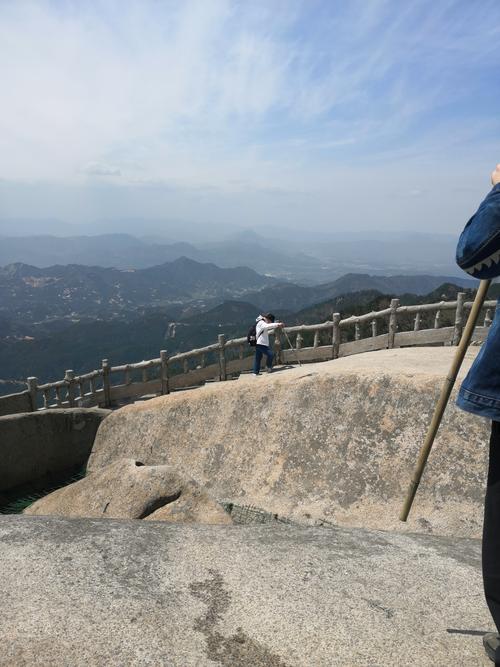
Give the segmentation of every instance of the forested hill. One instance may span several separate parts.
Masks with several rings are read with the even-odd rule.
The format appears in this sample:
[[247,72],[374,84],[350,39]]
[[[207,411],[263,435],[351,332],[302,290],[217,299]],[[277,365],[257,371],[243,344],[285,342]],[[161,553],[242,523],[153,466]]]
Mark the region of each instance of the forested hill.
[[464,287],[475,288],[478,281],[465,277],[457,277],[425,275],[405,275],[389,276],[349,273],[331,282],[313,286],[300,286],[289,283],[282,283],[263,288],[257,292],[251,292],[245,295],[245,300],[263,309],[272,310],[298,311],[306,307],[336,298],[337,296],[374,290],[383,294],[389,294],[398,295],[406,293],[417,295],[425,295],[443,284],[448,283]]
[[46,317],[75,315],[108,317],[141,306],[158,306],[181,302],[200,301],[209,303],[215,299],[231,298],[278,283],[276,279],[264,276],[246,267],[224,269],[208,263],[203,264],[186,258],[181,258],[171,262],[141,270],[126,270],[78,265],[58,265],[43,269],[23,264],[13,264],[0,268],[0,313],[12,317],[22,317],[25,322]]
[[[333,312],[338,312],[344,317],[363,314],[368,312],[382,310],[389,306],[392,298],[398,297],[401,305],[432,303],[455,300],[458,292],[465,292],[466,298],[470,300],[474,298],[475,290],[450,283],[444,283],[425,295],[409,293],[384,293],[378,290],[365,290],[340,295],[332,299],[328,299],[322,302],[303,309],[293,314],[289,319],[290,323],[297,324],[301,323],[308,324],[330,320]],[[500,285],[490,288],[490,298],[495,298],[497,289]]]

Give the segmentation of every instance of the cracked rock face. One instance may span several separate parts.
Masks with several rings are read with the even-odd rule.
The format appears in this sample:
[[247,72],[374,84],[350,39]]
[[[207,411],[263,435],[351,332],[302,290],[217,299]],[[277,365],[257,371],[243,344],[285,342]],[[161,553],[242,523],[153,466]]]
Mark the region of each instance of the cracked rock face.
[[146,466],[134,459],[120,459],[77,482],[60,489],[42,498],[26,509],[24,514],[39,515],[53,515],[71,517],[89,517],[142,519],[183,523],[226,524],[232,523],[231,518],[218,503],[205,492],[201,486],[194,481],[178,474],[176,470],[166,465]]

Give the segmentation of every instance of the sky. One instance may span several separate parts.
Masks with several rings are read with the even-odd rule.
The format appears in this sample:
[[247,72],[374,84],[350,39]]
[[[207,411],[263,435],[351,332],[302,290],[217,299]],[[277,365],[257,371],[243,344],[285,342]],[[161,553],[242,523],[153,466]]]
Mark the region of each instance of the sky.
[[168,234],[169,220],[201,226],[208,232],[221,224],[231,228],[331,233],[372,230],[459,232],[489,188],[489,174],[500,158],[500,2],[496,0],[223,0],[112,0],[64,1],[0,0],[0,79],[3,89],[0,111],[0,219],[37,219],[42,234],[48,218],[56,218],[69,225],[102,221],[102,229],[134,220],[132,231],[155,230]]

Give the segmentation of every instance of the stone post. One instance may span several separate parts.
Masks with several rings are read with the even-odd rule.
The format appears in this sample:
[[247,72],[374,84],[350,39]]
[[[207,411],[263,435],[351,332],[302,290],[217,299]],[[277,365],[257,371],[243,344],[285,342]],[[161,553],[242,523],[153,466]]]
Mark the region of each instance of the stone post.
[[161,391],[161,395],[170,393],[169,385],[168,368],[168,352],[165,350],[161,350],[160,353],[161,364],[160,369]]
[[226,368],[226,361],[225,348],[226,340],[224,334],[218,334],[219,354],[219,377],[220,381],[224,381],[227,377]]
[[111,397],[110,374],[110,367],[108,359],[102,359],[102,377],[104,396],[104,407],[109,408],[111,405]]
[[454,331],[453,336],[452,344],[456,346],[459,344],[462,335],[464,319],[464,307],[465,293],[460,291],[457,295],[457,305],[455,315]]
[[67,395],[69,407],[75,407],[75,375],[73,370],[66,370],[65,373],[64,379],[67,383]]
[[333,313],[332,320],[332,359],[335,359],[339,357],[340,339],[340,313]]
[[281,332],[281,328],[277,328],[275,331],[274,342],[274,346],[275,364],[282,364],[282,349]]
[[388,338],[388,348],[394,348],[395,344],[395,337],[397,330],[397,309],[399,305],[399,299],[391,299],[390,307],[391,311],[389,319]]
[[38,379],[32,376],[27,378],[27,383],[30,399],[31,407],[32,411],[36,411],[38,409],[37,398],[37,393]]

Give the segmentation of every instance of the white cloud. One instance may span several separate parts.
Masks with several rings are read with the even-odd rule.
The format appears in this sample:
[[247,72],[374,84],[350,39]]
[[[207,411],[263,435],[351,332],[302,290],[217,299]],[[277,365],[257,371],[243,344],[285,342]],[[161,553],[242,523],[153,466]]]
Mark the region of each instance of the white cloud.
[[[418,175],[427,162],[443,163],[447,154],[474,166],[489,153],[487,145],[499,130],[494,110],[480,107],[461,117],[458,109],[474,92],[479,72],[486,77],[499,63],[500,23],[492,19],[500,14],[496,0],[466,4],[457,1],[402,3],[391,0],[354,0],[348,3],[327,0],[234,2],[229,0],[142,1],[50,2],[0,2],[0,77],[4,92],[0,115],[0,179],[9,182],[43,182],[85,187],[92,181],[118,182],[122,188],[164,187],[183,196],[216,191],[231,197],[241,194],[284,192],[313,192],[323,203],[324,219],[335,200],[354,196],[359,169],[389,195],[389,180],[401,180],[402,191],[422,190],[426,196],[437,188]],[[470,178],[466,168],[457,179]]]

